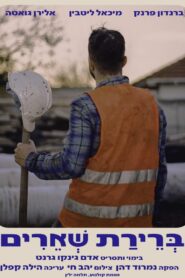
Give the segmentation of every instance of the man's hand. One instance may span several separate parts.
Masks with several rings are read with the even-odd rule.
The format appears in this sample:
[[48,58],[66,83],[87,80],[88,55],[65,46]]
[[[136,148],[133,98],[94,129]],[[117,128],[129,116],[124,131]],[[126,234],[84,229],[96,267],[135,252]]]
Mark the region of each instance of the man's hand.
[[14,150],[15,154],[15,159],[16,163],[17,163],[24,168],[26,159],[31,152],[37,152],[34,142],[31,140],[30,139],[28,144],[18,143],[16,149]]

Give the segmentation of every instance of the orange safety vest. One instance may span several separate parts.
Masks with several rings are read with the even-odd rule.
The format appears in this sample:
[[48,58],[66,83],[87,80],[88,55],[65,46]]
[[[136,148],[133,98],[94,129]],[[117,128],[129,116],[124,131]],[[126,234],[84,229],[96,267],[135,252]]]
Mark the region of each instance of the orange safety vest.
[[159,161],[159,152],[158,148],[159,136],[159,115],[157,103],[152,95],[147,90],[134,87],[128,84],[121,84],[119,85],[98,87],[89,94],[99,112],[101,123],[101,132],[100,145],[98,151],[93,157],[89,158],[85,172],[81,177],[73,179],[65,199],[63,208],[59,216],[60,221],[64,227],[152,227],[152,215],[157,172]]

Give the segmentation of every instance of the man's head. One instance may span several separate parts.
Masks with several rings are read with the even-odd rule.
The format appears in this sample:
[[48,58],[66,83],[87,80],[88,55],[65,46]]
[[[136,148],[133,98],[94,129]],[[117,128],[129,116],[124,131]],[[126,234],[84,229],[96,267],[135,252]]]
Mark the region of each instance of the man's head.
[[93,30],[89,38],[88,50],[89,52],[89,69],[92,76],[97,80],[97,75],[105,76],[112,75],[117,75],[122,73],[122,68],[126,63],[127,60],[125,56],[125,40],[119,31],[111,30],[107,29],[103,27]]

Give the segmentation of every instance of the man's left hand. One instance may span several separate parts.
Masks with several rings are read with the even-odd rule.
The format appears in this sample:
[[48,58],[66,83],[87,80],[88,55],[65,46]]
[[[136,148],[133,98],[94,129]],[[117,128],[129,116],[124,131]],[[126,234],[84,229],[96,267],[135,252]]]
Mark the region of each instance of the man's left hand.
[[28,144],[18,143],[16,149],[14,150],[15,154],[15,158],[16,164],[17,162],[20,166],[25,167],[25,165],[26,159],[31,152],[37,152],[34,142],[31,140],[30,139]]

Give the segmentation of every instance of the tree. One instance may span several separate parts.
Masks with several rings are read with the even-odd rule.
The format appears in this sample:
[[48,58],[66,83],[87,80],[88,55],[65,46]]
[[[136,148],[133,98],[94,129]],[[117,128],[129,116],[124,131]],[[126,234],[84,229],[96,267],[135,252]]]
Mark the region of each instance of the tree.
[[71,64],[67,69],[63,69],[63,68],[55,74],[54,83],[56,87],[68,87],[72,88],[76,87],[80,88],[81,87],[91,87],[93,83],[92,77],[90,75],[88,67],[85,65],[81,65],[81,68],[79,69],[76,64]]
[[[6,74],[8,71],[21,70],[29,69],[34,70],[41,68],[47,69],[49,67],[54,66],[55,62],[53,58],[54,54],[54,49],[60,42],[64,40],[64,36],[63,33],[64,29],[57,16],[24,17],[24,16],[5,16],[5,10],[12,10],[12,7],[4,7],[4,15],[0,17],[0,81],[1,85],[5,82],[6,78]],[[18,6],[20,10],[31,10],[30,6]]]

